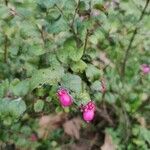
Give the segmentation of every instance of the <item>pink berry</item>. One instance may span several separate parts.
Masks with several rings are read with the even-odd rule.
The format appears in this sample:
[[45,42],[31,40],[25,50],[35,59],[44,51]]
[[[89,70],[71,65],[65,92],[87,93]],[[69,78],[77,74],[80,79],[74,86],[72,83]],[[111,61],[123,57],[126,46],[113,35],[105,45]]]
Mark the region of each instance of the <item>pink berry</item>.
[[30,139],[30,141],[34,142],[38,140],[36,135],[35,134],[31,134]]
[[145,74],[146,74],[150,73],[150,66],[146,64],[142,64],[141,67],[141,71]]
[[60,102],[62,106],[66,107],[71,105],[73,102],[71,95],[70,95],[66,89],[59,89],[57,92],[58,97]]
[[83,119],[87,122],[89,122],[93,120],[95,113],[96,107],[94,102],[92,101],[90,101],[85,105],[82,104],[81,106],[81,110],[83,113]]
[[84,112],[83,113],[83,119],[87,122],[89,122],[93,120],[94,116],[95,115],[93,110],[89,110]]

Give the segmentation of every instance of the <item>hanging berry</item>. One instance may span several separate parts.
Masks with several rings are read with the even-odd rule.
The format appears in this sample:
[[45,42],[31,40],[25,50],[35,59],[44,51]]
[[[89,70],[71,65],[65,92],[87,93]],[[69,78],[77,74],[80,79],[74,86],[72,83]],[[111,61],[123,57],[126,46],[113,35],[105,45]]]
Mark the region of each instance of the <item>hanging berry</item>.
[[66,107],[70,106],[73,102],[73,100],[67,89],[62,88],[57,91],[57,95],[62,106]]
[[96,108],[94,102],[90,101],[85,105],[81,105],[81,108],[80,106],[82,113],[83,111],[83,119],[87,122],[89,122],[93,120],[95,115],[95,112]]

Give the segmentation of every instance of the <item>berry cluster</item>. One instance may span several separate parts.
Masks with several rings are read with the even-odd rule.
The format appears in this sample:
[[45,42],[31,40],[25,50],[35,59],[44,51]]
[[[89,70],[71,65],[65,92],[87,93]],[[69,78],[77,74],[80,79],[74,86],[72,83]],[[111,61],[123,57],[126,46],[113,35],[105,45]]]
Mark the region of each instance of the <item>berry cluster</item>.
[[[94,102],[92,102],[91,100],[85,105],[82,104],[80,107],[81,111],[83,114],[83,119],[87,122],[89,122],[93,120],[95,113],[95,108],[96,110]],[[57,91],[57,95],[61,104],[63,107],[67,107],[71,105],[73,103],[73,99],[71,95],[69,94],[68,90],[67,90],[63,88],[62,88]]]

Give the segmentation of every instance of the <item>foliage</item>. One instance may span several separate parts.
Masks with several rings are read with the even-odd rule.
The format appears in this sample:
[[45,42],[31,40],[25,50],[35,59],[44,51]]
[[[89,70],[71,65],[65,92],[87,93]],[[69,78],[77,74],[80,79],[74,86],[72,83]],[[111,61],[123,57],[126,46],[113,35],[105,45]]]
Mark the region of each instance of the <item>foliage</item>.
[[[65,130],[60,126],[53,127],[47,131],[53,131],[50,135],[48,132],[40,138],[38,133],[39,129],[39,121],[43,115],[56,114],[56,118],[59,113],[65,112],[69,118],[74,118],[80,114],[79,107],[81,104],[85,104],[91,99],[96,102],[98,108],[95,120],[89,125],[94,133],[94,128],[100,135],[104,135],[105,129],[105,143],[99,142],[98,149],[103,145],[103,150],[107,145],[107,138],[109,138],[109,143],[121,150],[127,149],[131,150],[135,149],[148,150],[150,146],[150,132],[148,127],[149,119],[149,112],[150,108],[149,103],[150,97],[149,93],[150,89],[149,83],[150,79],[150,74],[143,74],[140,69],[141,64],[150,64],[150,53],[149,49],[150,45],[149,34],[150,23],[149,18],[150,5],[148,0],[115,0],[111,1],[107,0],[27,0],[5,0],[0,2],[0,130],[0,147],[8,147],[14,143],[16,148],[21,149],[46,149],[50,148],[61,149],[61,145],[68,144],[75,141],[73,137],[70,142],[67,138],[62,140],[61,137],[67,129],[67,134],[80,140],[79,131],[74,130],[81,128],[72,126],[70,131],[67,124],[73,124],[72,120],[65,123]],[[75,103],[71,108],[61,108],[56,94],[60,86],[68,89]],[[106,92],[101,92],[102,82],[105,78]],[[86,132],[88,125],[83,122],[82,129]],[[59,122],[61,124],[63,121],[59,118]],[[33,138],[32,133],[37,138]]]

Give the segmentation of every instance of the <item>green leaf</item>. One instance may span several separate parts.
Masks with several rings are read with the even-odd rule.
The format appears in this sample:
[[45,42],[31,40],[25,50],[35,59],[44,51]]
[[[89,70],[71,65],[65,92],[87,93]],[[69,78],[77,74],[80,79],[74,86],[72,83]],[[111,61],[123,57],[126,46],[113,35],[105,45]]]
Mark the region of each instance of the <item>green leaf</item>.
[[13,86],[14,85],[11,85],[11,89],[14,94],[14,95],[19,96],[25,96],[29,91],[29,87],[30,83],[29,85],[29,80],[24,80],[17,83],[17,84]]
[[[25,112],[26,108],[26,105],[24,101],[20,98],[13,100],[4,99],[0,101],[0,118],[2,118],[2,120],[3,120],[5,124],[8,124],[12,122],[10,120],[14,121]],[[10,119],[11,118],[13,119]]]
[[57,54],[51,53],[48,57],[48,61],[51,67],[60,67],[61,64],[60,63],[58,60],[57,56],[55,55]]
[[44,104],[43,100],[39,100],[41,99],[37,100],[35,104],[34,105],[34,110],[35,112],[39,112],[42,111],[42,110],[44,106]]
[[107,14],[107,11],[104,5],[100,4],[96,4],[95,3],[94,8],[103,12]]
[[28,126],[26,125],[22,127],[20,131],[20,133],[24,134],[26,136],[30,136],[32,132],[31,128]]
[[79,47],[81,48],[77,47],[77,46],[75,42],[74,40],[74,44],[72,43],[73,44],[71,48],[67,50],[69,50],[69,51],[68,55],[69,53],[69,58],[74,61],[79,61],[81,58],[83,54],[83,47]]
[[38,45],[40,44],[36,44],[32,45],[30,48],[29,46],[29,51],[28,49],[29,53],[28,51],[29,55],[33,55],[38,56],[44,54],[45,52],[44,47],[43,49],[42,44]]
[[116,102],[117,98],[115,94],[110,93],[106,93],[105,98],[108,103],[112,104]]
[[77,75],[72,74],[68,73],[67,74],[66,73],[62,79],[62,86],[72,91],[77,93],[81,92],[82,86],[81,82],[81,78]]
[[86,69],[87,65],[84,61],[80,60],[78,62],[74,62],[71,64],[71,68],[73,72],[77,73],[81,73]]
[[9,17],[10,16],[9,12],[9,8],[7,6],[3,5],[0,4],[0,12],[1,16],[0,14],[0,19],[5,19]]
[[86,5],[84,1],[80,1],[79,6],[79,10],[81,11],[82,9],[82,11],[86,9]]
[[102,93],[98,92],[94,94],[94,100],[98,102],[101,102],[102,100]]
[[81,104],[86,105],[91,99],[89,93],[85,91],[86,92],[83,92],[76,96],[75,102],[79,107]]
[[74,61],[79,61],[81,58],[83,54],[83,47],[78,47],[77,43],[76,43],[75,39],[74,39],[71,37],[67,39],[64,43],[63,48],[60,49],[57,53],[58,58],[61,62],[65,63],[69,63],[69,61],[70,59]]
[[3,121],[4,125],[8,126],[12,124],[12,119],[9,115],[7,118],[6,116],[4,120]]
[[6,91],[8,90],[9,86],[9,81],[8,80],[4,80],[0,85],[0,98],[4,97]]
[[56,2],[57,4],[57,0],[43,0],[45,1],[41,0],[37,0],[37,2],[43,9],[43,7],[46,8],[52,7]]
[[59,49],[57,52],[57,56],[59,60],[63,63],[67,64],[69,60],[69,58],[68,53],[69,53],[67,49],[63,48]]
[[94,91],[99,91],[100,93],[101,86],[101,82],[97,80],[98,81],[93,82],[91,86],[91,90]]
[[49,24],[48,31],[48,32],[53,33],[60,33],[62,31],[67,31],[68,30],[68,26],[66,22],[63,17],[60,17],[60,19],[55,21],[50,25]]
[[89,65],[86,70],[86,75],[89,81],[92,82],[99,79],[101,74],[100,70],[93,65]]
[[20,98],[10,101],[8,110],[17,117],[18,117],[22,114],[23,114],[26,109],[26,105],[24,101]]
[[53,69],[54,68],[41,69],[34,72],[30,80],[30,90],[32,90],[39,86],[40,84],[44,84],[46,83],[52,85],[56,84],[60,81],[62,76],[63,76],[64,72],[64,69],[61,67],[60,67]]
[[147,129],[143,127],[140,127],[140,135],[146,142],[150,144],[150,131]]

